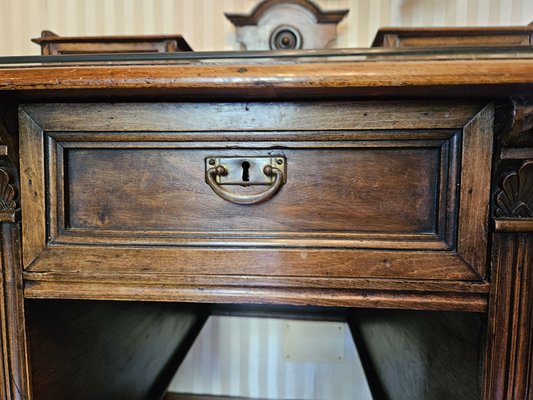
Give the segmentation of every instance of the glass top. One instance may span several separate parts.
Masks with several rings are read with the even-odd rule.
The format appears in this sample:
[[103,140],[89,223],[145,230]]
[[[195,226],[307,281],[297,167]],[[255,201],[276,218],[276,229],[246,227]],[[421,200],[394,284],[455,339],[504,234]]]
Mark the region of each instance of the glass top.
[[103,65],[116,64],[190,64],[223,63],[296,63],[355,61],[383,61],[388,59],[396,61],[419,60],[438,60],[459,59],[472,60],[495,59],[526,59],[533,58],[533,45],[521,45],[519,46],[439,47],[383,48],[382,47],[314,50],[247,51],[189,52],[161,53],[135,53],[89,54],[45,55],[15,56],[0,57],[0,67],[10,67],[26,65],[31,66],[55,66],[79,64]]

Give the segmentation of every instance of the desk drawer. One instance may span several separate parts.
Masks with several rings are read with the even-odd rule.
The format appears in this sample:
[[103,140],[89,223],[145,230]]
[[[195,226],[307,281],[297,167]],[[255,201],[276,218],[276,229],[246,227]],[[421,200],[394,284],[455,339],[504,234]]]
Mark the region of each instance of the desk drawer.
[[[455,280],[479,280],[484,274],[492,133],[491,109],[475,104],[391,102],[387,103],[334,102],[330,103],[183,104],[65,104],[25,106],[21,114],[21,140],[26,142],[21,159],[24,222],[24,265],[28,271],[70,271],[129,274],[217,275],[334,278],[403,278]],[[269,198],[255,204],[236,204],[220,197],[205,181],[210,159],[231,162],[232,158],[251,162],[280,159],[284,165],[283,185]],[[248,196],[269,190],[270,185],[219,185],[235,195]]]

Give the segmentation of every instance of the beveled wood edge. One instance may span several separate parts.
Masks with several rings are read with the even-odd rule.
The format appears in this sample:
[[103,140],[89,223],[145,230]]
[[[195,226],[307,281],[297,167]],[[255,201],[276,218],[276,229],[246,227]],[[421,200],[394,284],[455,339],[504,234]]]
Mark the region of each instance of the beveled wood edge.
[[[70,228],[64,232],[57,230],[61,223],[59,220],[57,228],[52,222],[50,226],[50,245],[85,245],[89,244],[105,246],[109,245],[130,246],[168,246],[205,247],[210,246],[230,248],[235,247],[272,248],[276,249],[305,247],[310,248],[333,248],[405,250],[451,250],[450,245],[436,234],[418,235],[401,234],[387,235],[367,235],[360,233],[353,233],[320,232],[314,235],[297,232],[271,232],[268,236],[260,232],[239,233],[235,232],[195,232],[177,231],[165,232],[163,237],[157,236],[158,232],[149,230],[141,231],[127,231],[119,232],[115,235],[101,232],[97,229],[88,229],[85,233],[79,232],[70,232]],[[50,221],[55,221],[51,216]]]
[[[388,233],[384,232],[376,233],[363,233],[356,231],[319,231],[315,232],[301,231],[284,231],[274,230],[266,232],[251,230],[212,230],[208,231],[194,230],[183,230],[137,229],[79,228],[68,228],[61,230],[60,234],[71,238],[61,238],[71,245],[75,241],[88,236],[93,237],[98,240],[107,238],[114,239],[140,239],[139,244],[156,244],[159,239],[173,239],[177,237],[184,237],[195,238],[202,237],[208,232],[209,238],[215,240],[218,238],[228,239],[232,238],[239,240],[251,238],[256,239],[276,239],[281,236],[285,240],[291,235],[306,239],[317,239],[325,237],[329,238],[333,237],[336,240],[354,240],[354,238],[363,239],[374,235],[374,240],[395,241],[399,238],[404,238],[411,241],[440,241],[439,236],[435,233]],[[167,241],[165,244],[172,243]]]
[[533,232],[533,218],[522,218],[524,219],[516,218],[498,218],[494,220],[495,228],[496,232],[506,232],[529,233]]
[[[184,142],[189,145],[195,142],[208,145],[220,140],[222,134],[225,141],[234,142],[240,142],[250,140],[262,142],[270,142],[287,141],[300,143],[315,142],[327,143],[332,141],[339,142],[367,141],[393,141],[400,140],[414,143],[416,140],[425,139],[443,142],[450,139],[457,132],[458,128],[440,129],[431,129],[430,133],[427,127],[419,129],[396,129],[378,130],[374,129],[342,130],[303,130],[293,131],[285,129],[277,131],[256,131],[252,130],[240,131],[231,131],[231,136],[227,136],[228,132],[212,131],[157,131],[158,140],[157,145],[164,147],[171,143]],[[47,135],[59,142],[67,149],[82,143],[98,145],[109,141],[126,145],[131,142],[134,135],[135,143],[154,143],[153,132],[120,132],[114,131],[100,132],[46,131]]]
[[[371,234],[370,240],[363,240],[370,235],[356,232],[270,232],[266,235],[262,232],[221,232],[167,231],[145,230],[140,231],[87,229],[65,229],[61,222],[62,199],[60,195],[61,187],[59,183],[63,174],[61,167],[62,152],[63,147],[75,148],[88,143],[68,142],[55,143],[50,137],[65,136],[62,132],[46,134],[49,162],[47,181],[50,189],[49,223],[49,244],[77,244],[124,245],[129,246],[140,245],[227,246],[282,247],[302,247],[329,248],[348,247],[353,248],[439,250],[449,250],[453,241],[447,232],[442,231],[430,234],[388,233]],[[409,145],[425,147],[442,146],[442,152],[454,158],[457,130],[440,130],[419,132],[420,140],[404,140],[392,143],[387,143],[387,147],[405,146]],[[368,145],[369,141],[357,142],[343,142],[324,143],[331,147],[350,145],[357,147]],[[112,143],[90,141],[89,147],[110,146],[115,149],[115,137],[105,137]],[[443,140],[425,139],[426,137],[433,138],[436,133],[439,138],[443,135],[454,142],[450,147]],[[321,142],[302,142],[303,147],[324,148]],[[141,142],[137,145],[143,148],[154,146],[153,142]],[[477,106],[467,103],[471,107],[464,110],[465,116],[470,114]],[[137,140],[139,133],[133,131],[127,136],[131,140]],[[455,190],[454,179],[445,189]],[[38,112],[40,106],[29,106],[29,110]],[[180,139],[181,134],[174,132],[174,139]],[[450,168],[454,169],[456,158],[450,163]],[[189,144],[179,143],[176,147],[183,146],[189,148]],[[441,205],[440,209],[443,213],[449,208]],[[441,109],[443,104],[438,103],[433,107]],[[125,117],[118,117],[118,124]],[[375,142],[383,146],[383,140]],[[82,131],[79,135],[88,135]],[[438,201],[446,201],[446,197]],[[220,141],[215,144],[220,147]],[[426,111],[419,111],[425,115]],[[56,205],[56,198],[60,199]],[[43,125],[48,126],[49,122]]]
[[[380,148],[384,150],[403,148],[408,146],[412,148],[429,148],[440,147],[445,142],[439,139],[434,140],[430,139],[425,140],[409,139],[403,140],[393,139],[389,141],[373,140],[348,140],[340,139],[325,141],[294,141],[284,140],[268,141],[262,142],[258,140],[248,140],[244,139],[243,141],[233,141],[232,145],[240,150],[258,150],[258,146],[264,149],[267,145],[269,148],[286,146],[289,149],[359,149],[363,148],[368,149],[373,149]],[[67,149],[116,149],[117,147],[121,149],[154,149],[154,147],[161,149],[221,149],[227,146],[225,142],[232,142],[221,139],[214,141],[191,141],[161,142],[153,141],[135,142],[133,137],[131,143],[124,142],[114,143],[110,141],[94,142],[61,142],[61,146]],[[266,145],[261,146],[257,143],[266,143]],[[290,146],[286,145],[290,142]]]
[[59,43],[65,42],[69,43],[74,42],[80,43],[123,42],[159,42],[164,40],[167,41],[184,41],[184,37],[179,34],[174,35],[123,35],[89,36],[75,36],[43,35],[40,37],[32,38],[31,41],[38,44]]
[[488,229],[490,198],[490,189],[492,163],[494,103],[490,103],[481,110],[463,129],[462,165],[460,183],[459,206],[459,221],[457,237],[457,246],[458,252],[465,261],[483,278],[486,273],[486,265],[488,242]]
[[0,210],[0,223],[12,223],[18,221],[20,218],[20,209],[16,210]]
[[[293,277],[306,277],[317,276],[333,278],[378,278],[389,279],[399,277],[406,279],[451,280],[478,281],[483,280],[461,256],[454,252],[434,251],[419,251],[299,248],[277,249],[251,248],[199,248],[160,246],[156,248],[144,247],[110,246],[50,245],[25,269],[29,272],[67,272],[87,273],[97,268],[100,273],[117,272],[123,274],[137,273],[141,271],[149,271],[154,274],[219,275],[231,270],[233,275]],[[337,260],[334,272],[324,268],[333,259]],[[127,262],[127,259],[136,259],[135,263]]]
[[462,134],[459,133],[454,135],[446,142],[441,147],[441,156],[439,173],[438,194],[438,211],[436,217],[437,227],[436,231],[444,242],[451,248],[457,249],[457,227],[460,211],[457,200],[459,196],[460,189],[458,183],[461,159],[458,153],[462,147]]
[[417,38],[426,37],[433,38],[438,37],[461,36],[498,36],[522,34],[528,35],[533,35],[533,27],[529,26],[504,26],[500,27],[489,26],[485,27],[419,27],[415,28],[407,27],[383,27],[379,29],[375,36],[371,46],[374,47],[379,47],[383,46],[385,35],[396,35],[400,38]]
[[485,281],[455,281],[410,279],[346,278],[277,276],[229,275],[192,275],[169,273],[164,274],[140,273],[134,273],[122,274],[118,273],[48,272],[27,272],[23,273],[25,281],[54,282],[93,282],[115,284],[127,283],[154,285],[165,285],[186,286],[196,286],[200,287],[217,285],[230,287],[297,288],[303,285],[314,289],[327,288],[331,289],[338,288],[345,289],[399,291],[457,293],[472,293],[485,294],[489,292],[489,283]]
[[510,147],[512,148],[505,147],[507,148],[502,148],[500,152],[500,156],[501,160],[518,160],[533,159],[533,148],[524,148]]
[[[273,232],[266,236],[263,232],[241,232],[237,235],[221,232],[205,232],[175,231],[171,234],[167,231],[113,231],[94,229],[64,229],[60,221],[53,223],[61,216],[62,200],[58,203],[59,207],[57,213],[55,201],[56,197],[55,188],[60,192],[61,188],[58,184],[56,176],[62,176],[62,172],[55,160],[61,159],[62,147],[77,148],[81,145],[87,145],[91,148],[106,146],[116,147],[115,137],[107,137],[101,139],[114,140],[110,143],[90,141],[90,144],[74,142],[60,142],[57,146],[47,145],[50,158],[48,171],[50,175],[47,180],[51,189],[49,213],[51,223],[49,224],[51,244],[82,244],[87,243],[104,245],[108,244],[125,245],[176,245],[197,246],[218,245],[269,247],[267,246],[290,247],[302,246],[317,247],[389,248],[429,250],[449,250],[451,241],[442,231],[431,234],[376,234],[369,240],[363,240],[362,234],[355,232],[329,232],[325,233],[285,232]],[[441,146],[448,147],[441,137],[455,138],[457,130],[439,130],[435,132],[418,132],[420,140],[405,140],[386,144],[393,147],[410,145],[424,147]],[[370,141],[356,142],[347,142],[343,141],[330,143],[314,142],[296,142],[305,147],[321,148],[325,146],[340,147],[351,145],[358,147],[369,145]],[[47,133],[47,141],[49,137],[57,138],[65,135],[65,132]],[[467,103],[470,107],[463,111],[466,117],[477,107]],[[139,133],[133,131],[127,135],[130,140],[137,140]],[[153,142],[143,143],[136,145],[143,148],[154,146]],[[30,111],[36,111],[37,115],[40,106],[29,106]],[[174,133],[172,139],[179,140],[182,134]],[[189,148],[190,144],[180,143],[175,145]],[[443,104],[438,103],[433,107],[441,109]],[[426,115],[427,106],[419,112]],[[156,239],[155,235],[162,235],[166,237]],[[402,102],[402,107],[411,104]],[[51,123],[43,121],[46,127]],[[424,138],[434,138],[436,134],[438,140]],[[358,103],[349,103],[349,105],[358,105]],[[79,135],[88,135],[82,131]],[[383,144],[382,140],[375,143]],[[97,110],[99,105],[93,105]],[[124,118],[119,118],[118,124]],[[221,146],[218,141],[215,146]],[[397,106],[397,102],[390,107]],[[442,211],[447,207],[441,207]]]
[[46,147],[45,172],[45,180],[48,194],[46,207],[47,217],[47,226],[48,232],[47,239],[48,243],[58,236],[58,231],[67,225],[64,216],[64,188],[66,176],[64,169],[64,152],[61,144],[53,140],[50,136],[45,134],[44,141],[44,146]]
[[483,312],[487,311],[487,295],[478,293],[445,293],[396,291],[390,292],[383,291],[377,292],[365,290],[295,289],[279,289],[250,287],[246,288],[212,286],[208,287],[195,287],[168,285],[149,286],[145,284],[129,283],[115,284],[88,282],[26,281],[24,293],[26,299],[85,299],[139,301],[200,302],[215,303],[309,305],[311,299],[314,306],[324,306],[370,308],[381,308]]
[[[65,141],[64,146],[72,146],[81,141],[90,141],[92,146],[97,141],[151,141],[150,132],[156,132],[164,137],[156,141],[196,141],[206,135],[225,140],[232,139],[232,134],[243,135],[245,131],[247,140],[267,134],[275,141],[285,141],[290,136],[294,142],[348,141],[363,141],[361,136],[367,132],[384,132],[385,139],[389,134],[391,139],[415,140],[422,139],[447,140],[456,133],[452,130],[462,129],[479,111],[486,104],[478,101],[420,100],[359,101],[349,100],[340,101],[244,102],[214,102],[209,98],[208,102],[196,103],[186,102],[134,103],[128,102],[114,103],[111,112],[108,104],[96,103],[53,103],[27,104],[20,106],[36,123],[42,130],[57,140]],[[265,112],[275,114],[290,114],[285,118],[265,118]],[[387,119],[383,119],[384,112],[395,113]],[[308,132],[313,132],[312,137],[301,140]],[[92,132],[83,131],[90,124]],[[400,138],[403,133],[408,137]],[[109,136],[109,132],[113,132],[113,137]]]
[[[511,95],[501,90],[512,87],[515,94],[522,88],[525,93],[533,87],[533,59],[523,59],[442,60],[436,61],[418,60],[382,60],[334,63],[295,63],[279,64],[257,63],[212,65],[208,64],[166,65],[129,65],[125,66],[109,65],[76,66],[68,65],[61,67],[0,68],[0,91],[29,91],[36,92],[50,90],[58,94],[67,89],[85,92],[91,89],[101,89],[105,92],[120,89],[172,89],[175,96],[196,88],[195,94],[204,93],[221,94],[220,90],[235,95],[237,91],[246,97],[274,98],[281,94],[288,94],[287,89],[293,89],[302,95],[323,96],[343,88],[348,90],[343,95],[363,94],[381,96],[392,94],[410,96],[409,87],[432,88],[436,91],[426,93],[427,97],[441,96],[451,92],[458,97],[477,97],[480,93],[470,91],[465,87],[494,89],[492,93],[502,96]],[[411,95],[422,96],[424,92],[419,91]],[[461,89],[453,93],[453,87]],[[266,82],[264,76],[270,76]]]
[[29,265],[45,248],[46,244],[45,199],[44,138],[43,131],[23,109],[19,107],[20,141],[20,165],[24,167],[20,171],[21,210],[23,215],[22,222],[22,255],[23,265]]

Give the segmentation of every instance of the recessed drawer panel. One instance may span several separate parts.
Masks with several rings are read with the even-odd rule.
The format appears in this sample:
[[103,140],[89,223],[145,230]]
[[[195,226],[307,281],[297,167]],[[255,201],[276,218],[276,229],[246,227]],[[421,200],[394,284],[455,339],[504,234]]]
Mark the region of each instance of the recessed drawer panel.
[[[29,271],[97,272],[119,274],[234,275],[249,276],[277,276],[315,278],[403,277],[420,279],[479,280],[484,273],[487,213],[486,208],[490,175],[491,109],[470,105],[446,109],[446,104],[381,103],[373,104],[346,102],[335,108],[323,103],[308,103],[298,108],[289,105],[281,116],[289,123],[269,122],[267,117],[279,118],[280,104],[227,105],[232,111],[231,118],[222,114],[215,124],[185,121],[190,105],[145,105],[143,114],[156,123],[151,131],[148,122],[140,117],[137,131],[131,110],[140,105],[86,105],[82,114],[78,105],[58,105],[51,114],[49,105],[27,106],[21,114],[23,149],[21,173],[26,228],[23,235],[25,268]],[[213,121],[224,105],[204,104],[206,121]],[[408,110],[413,119],[411,126],[399,117],[398,128],[390,120],[402,110]],[[240,117],[245,123],[244,129],[235,128]],[[434,119],[426,117],[432,106]],[[360,112],[360,122],[352,117]]]
[[[285,156],[288,170],[287,182],[272,198],[258,204],[244,205],[234,204],[217,196],[206,183],[204,177],[204,159],[213,156],[262,156],[273,152],[269,149],[229,150],[223,148],[201,149],[159,149],[155,148],[127,149],[115,148],[63,149],[65,197],[61,199],[64,206],[66,230],[77,229],[136,231],[157,230],[203,232],[207,237],[211,232],[250,235],[243,232],[257,231],[257,235],[289,235],[293,233],[334,233],[403,234],[438,235],[438,213],[446,211],[446,207],[439,207],[441,198],[445,203],[448,192],[449,158],[447,146],[439,146],[438,142],[428,141],[425,147],[372,148],[366,147],[340,148],[281,148],[273,153]],[[253,192],[264,188],[233,186],[227,190],[243,193]],[[393,145],[410,146],[400,142]]]

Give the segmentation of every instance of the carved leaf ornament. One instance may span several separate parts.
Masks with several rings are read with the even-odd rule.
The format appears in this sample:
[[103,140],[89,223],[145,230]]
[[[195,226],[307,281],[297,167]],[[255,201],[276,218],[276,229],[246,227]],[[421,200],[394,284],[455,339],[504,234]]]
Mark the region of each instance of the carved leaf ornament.
[[496,217],[505,218],[533,218],[533,160],[524,163],[519,169],[508,174],[503,179],[500,188],[496,195]]
[[12,210],[16,209],[15,195],[16,193],[14,186],[10,184],[10,177],[7,171],[0,169],[0,210],[4,211],[7,210]]

